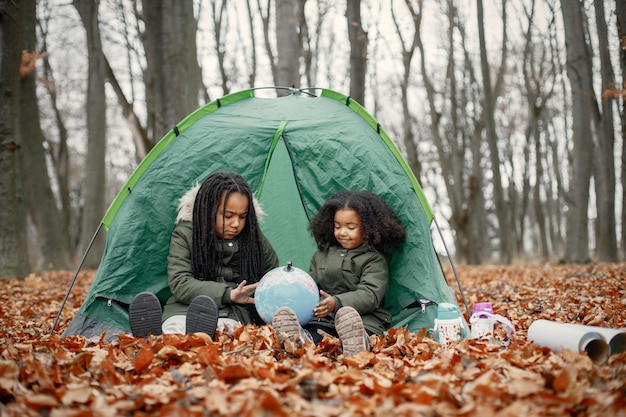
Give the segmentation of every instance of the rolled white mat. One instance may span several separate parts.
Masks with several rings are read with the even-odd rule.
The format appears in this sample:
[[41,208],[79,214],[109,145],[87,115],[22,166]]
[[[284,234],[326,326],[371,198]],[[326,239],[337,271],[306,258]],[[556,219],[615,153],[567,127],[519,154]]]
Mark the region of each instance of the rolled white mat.
[[599,364],[603,363],[607,360],[610,350],[609,346],[601,333],[594,331],[585,326],[580,327],[575,325],[555,322],[544,320],[537,320],[530,325],[527,334],[527,338],[538,346],[547,347],[555,351],[561,351],[567,349],[576,352],[580,352],[585,351],[589,357],[594,363]]
[[569,324],[569,325],[588,329],[595,332],[600,333],[608,342],[610,351],[610,355],[621,353],[626,351],[626,328],[608,328],[596,326],[590,326],[579,324]]

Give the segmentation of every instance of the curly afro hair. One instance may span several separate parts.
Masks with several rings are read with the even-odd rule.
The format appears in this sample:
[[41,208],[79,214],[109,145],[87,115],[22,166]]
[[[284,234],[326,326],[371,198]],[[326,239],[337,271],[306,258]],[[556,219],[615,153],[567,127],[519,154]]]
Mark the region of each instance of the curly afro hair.
[[335,194],[327,200],[316,215],[311,220],[310,228],[314,238],[319,246],[338,246],[339,244],[334,235],[334,216],[336,211],[342,209],[351,209],[357,212],[361,221],[361,236],[365,244],[387,256],[397,249],[404,243],[405,237],[404,227],[401,220],[391,206],[377,194],[367,191],[344,190]]

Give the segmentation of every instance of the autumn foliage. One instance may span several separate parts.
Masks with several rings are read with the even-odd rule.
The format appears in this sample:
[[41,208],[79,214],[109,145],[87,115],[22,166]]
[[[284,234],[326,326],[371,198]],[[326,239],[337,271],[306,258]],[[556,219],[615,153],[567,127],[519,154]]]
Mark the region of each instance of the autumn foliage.
[[20,68],[20,77],[23,79],[35,70],[36,60],[47,56],[47,53],[39,54],[35,52],[30,51],[22,50],[22,54]]
[[[217,333],[216,342],[201,334],[138,338],[125,334],[109,344],[104,338],[60,337],[83,300],[94,273],[81,272],[54,335],[50,330],[74,273],[48,272],[32,275],[23,280],[4,280],[0,306],[0,415],[5,416],[319,416],[626,416],[626,353],[615,354],[602,364],[595,364],[582,352],[553,352],[527,341],[526,331],[534,320],[543,319],[616,328],[626,326],[626,263],[577,266],[505,266],[456,267],[469,305],[482,301],[492,302],[495,312],[509,318],[516,325],[516,336],[508,347],[484,341],[463,340],[445,348],[421,333],[410,333],[403,329],[393,329],[381,337],[372,337],[373,351],[344,358],[338,340],[328,336],[318,347],[288,345],[281,350],[270,326],[241,326],[232,334]],[[451,274],[446,271],[452,288],[457,288]]]

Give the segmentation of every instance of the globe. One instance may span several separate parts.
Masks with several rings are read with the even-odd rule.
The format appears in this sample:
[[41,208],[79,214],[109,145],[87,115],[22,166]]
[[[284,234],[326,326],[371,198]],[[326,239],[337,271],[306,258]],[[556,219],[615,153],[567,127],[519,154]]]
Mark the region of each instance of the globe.
[[260,317],[267,323],[271,323],[274,314],[279,307],[289,307],[295,312],[301,326],[307,324],[313,317],[313,310],[319,302],[319,291],[316,283],[308,273],[296,267],[293,267],[290,262],[287,266],[280,266],[269,271],[261,278],[255,292],[255,307]]

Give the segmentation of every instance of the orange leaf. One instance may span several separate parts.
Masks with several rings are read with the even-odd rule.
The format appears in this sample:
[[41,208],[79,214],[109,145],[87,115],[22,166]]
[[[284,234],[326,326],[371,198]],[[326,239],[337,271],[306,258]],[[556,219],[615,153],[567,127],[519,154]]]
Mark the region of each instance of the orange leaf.
[[145,368],[146,369],[152,361],[154,357],[154,353],[150,349],[146,348],[142,348],[138,353],[134,366],[137,374],[141,374]]

